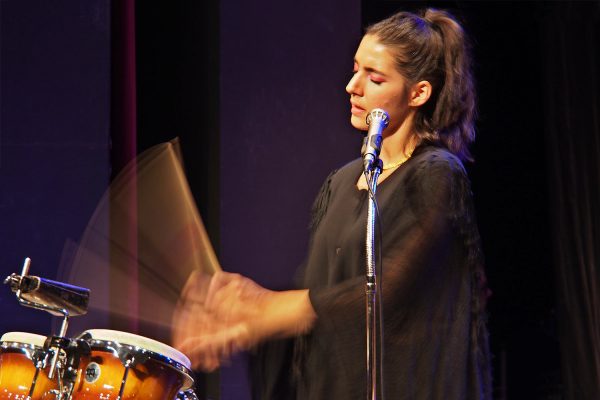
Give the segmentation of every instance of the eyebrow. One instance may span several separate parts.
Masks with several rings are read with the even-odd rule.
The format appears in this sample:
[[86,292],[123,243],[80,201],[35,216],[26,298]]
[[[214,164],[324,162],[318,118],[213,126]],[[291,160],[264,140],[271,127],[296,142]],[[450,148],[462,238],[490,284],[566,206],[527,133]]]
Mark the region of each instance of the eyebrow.
[[[374,72],[378,74],[383,76],[384,77],[388,77],[388,75],[379,70],[376,69],[371,67],[364,67],[365,70],[369,72]],[[359,65],[359,64],[356,59],[354,59],[354,63],[357,65]]]

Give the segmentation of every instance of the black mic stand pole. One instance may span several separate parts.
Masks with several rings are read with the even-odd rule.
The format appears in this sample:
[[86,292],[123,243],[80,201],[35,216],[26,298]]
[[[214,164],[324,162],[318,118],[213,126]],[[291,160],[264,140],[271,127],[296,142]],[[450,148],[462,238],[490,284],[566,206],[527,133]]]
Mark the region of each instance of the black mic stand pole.
[[376,210],[375,195],[379,176],[382,170],[382,162],[378,158],[370,171],[365,170],[365,176],[368,188],[369,195],[367,220],[366,241],[367,266],[366,281],[366,333],[367,375],[367,400],[376,400],[377,396],[377,318],[377,297],[376,264],[375,252],[376,246],[375,240]]

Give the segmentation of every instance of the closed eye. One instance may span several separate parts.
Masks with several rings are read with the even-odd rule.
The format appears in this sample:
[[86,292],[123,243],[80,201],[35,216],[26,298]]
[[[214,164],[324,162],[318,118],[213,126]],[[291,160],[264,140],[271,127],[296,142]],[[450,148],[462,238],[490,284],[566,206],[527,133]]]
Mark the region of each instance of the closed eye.
[[371,81],[372,82],[378,85],[379,85],[384,82],[385,82],[385,79],[381,77],[376,75],[371,74],[370,73],[369,78]]

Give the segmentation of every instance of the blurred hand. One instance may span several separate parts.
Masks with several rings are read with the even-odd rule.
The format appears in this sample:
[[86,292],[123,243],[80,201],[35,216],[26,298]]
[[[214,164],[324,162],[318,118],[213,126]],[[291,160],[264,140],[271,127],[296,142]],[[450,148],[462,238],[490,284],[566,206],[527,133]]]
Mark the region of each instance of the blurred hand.
[[192,274],[185,285],[173,318],[173,344],[189,357],[194,367],[207,371],[215,370],[234,353],[248,349],[261,341],[274,336],[292,336],[308,330],[316,317],[308,299],[308,290],[296,291],[275,292],[264,288],[242,275],[218,271],[211,277],[198,272]]
[[258,339],[255,332],[251,332],[249,321],[255,318],[260,306],[261,299],[269,292],[249,279],[237,274],[216,272],[212,277],[196,270],[190,276],[183,289],[174,313],[172,335],[174,346],[189,356],[194,368],[211,371],[217,368],[233,354],[251,347]]

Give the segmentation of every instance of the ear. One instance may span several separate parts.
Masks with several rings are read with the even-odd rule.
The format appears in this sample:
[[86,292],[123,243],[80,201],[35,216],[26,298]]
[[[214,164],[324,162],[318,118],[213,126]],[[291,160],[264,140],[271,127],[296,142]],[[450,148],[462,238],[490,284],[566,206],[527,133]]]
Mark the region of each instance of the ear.
[[420,81],[412,86],[410,93],[409,102],[409,106],[416,107],[421,106],[427,102],[431,95],[432,91],[432,87],[429,81]]

